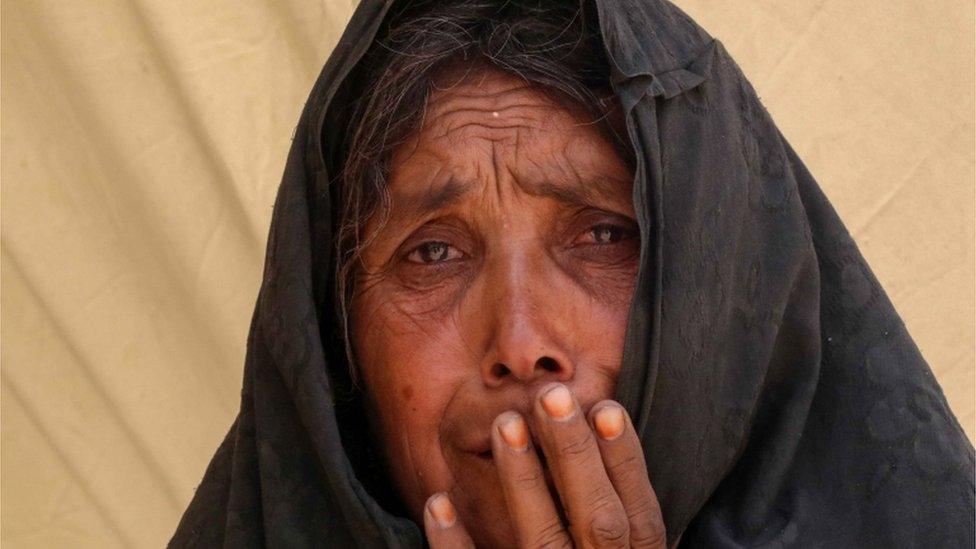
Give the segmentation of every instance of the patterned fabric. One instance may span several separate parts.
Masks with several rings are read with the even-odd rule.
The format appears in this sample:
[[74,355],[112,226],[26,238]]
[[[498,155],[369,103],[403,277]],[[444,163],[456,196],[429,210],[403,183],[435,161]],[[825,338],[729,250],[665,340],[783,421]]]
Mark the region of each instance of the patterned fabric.
[[[826,198],[770,118],[752,88],[725,49],[679,10],[663,0],[604,0],[597,3],[615,89],[627,114],[627,128],[638,159],[633,201],[642,233],[641,264],[630,319],[617,395],[635,419],[672,543],[681,537],[681,546],[905,546],[972,547],[974,543],[974,452],[909,334]],[[423,546],[421,529],[391,506],[359,429],[355,393],[350,391],[331,290],[335,191],[328,176],[340,165],[345,106],[361,86],[354,69],[394,0],[363,1],[315,85],[298,127],[274,211],[263,284],[251,326],[240,414],[218,450],[170,545],[175,546]]]

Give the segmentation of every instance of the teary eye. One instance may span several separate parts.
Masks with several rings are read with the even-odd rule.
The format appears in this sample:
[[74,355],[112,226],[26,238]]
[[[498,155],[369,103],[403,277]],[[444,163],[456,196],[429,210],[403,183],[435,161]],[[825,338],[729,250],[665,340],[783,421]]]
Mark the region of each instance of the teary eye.
[[460,258],[462,256],[461,252],[446,242],[440,241],[429,241],[422,244],[417,247],[408,254],[407,260],[413,263],[422,264],[435,264]]

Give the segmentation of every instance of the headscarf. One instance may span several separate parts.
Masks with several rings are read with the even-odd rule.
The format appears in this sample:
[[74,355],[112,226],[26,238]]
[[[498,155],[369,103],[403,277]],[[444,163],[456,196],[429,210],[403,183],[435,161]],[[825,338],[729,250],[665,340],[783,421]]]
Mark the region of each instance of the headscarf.
[[[614,90],[622,106],[636,161],[633,201],[642,237],[638,278],[631,309],[616,396],[633,417],[672,544],[680,537],[682,546],[899,546],[974,547],[974,452],[930,370],[846,229],[727,51],[680,10],[663,0],[595,0]],[[357,80],[355,69],[397,0],[363,0],[316,82],[299,121],[274,208],[262,284],[249,333],[239,414],[212,460],[172,540],[171,546],[301,546],[422,547],[422,529],[385,500],[388,484],[363,464],[375,452],[357,432],[357,409],[350,403],[342,338],[336,329],[334,243],[339,201],[334,183],[348,111],[341,109],[369,83]]]

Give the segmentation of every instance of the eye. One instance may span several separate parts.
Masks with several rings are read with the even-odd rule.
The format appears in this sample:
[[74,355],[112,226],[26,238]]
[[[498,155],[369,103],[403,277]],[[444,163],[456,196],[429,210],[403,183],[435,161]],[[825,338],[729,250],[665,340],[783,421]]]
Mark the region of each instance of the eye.
[[446,242],[440,241],[429,241],[423,243],[412,250],[406,257],[409,262],[420,264],[435,264],[461,258],[462,255],[460,251]]
[[607,245],[613,244],[634,237],[634,230],[630,228],[612,224],[604,223],[594,225],[581,235],[582,244]]

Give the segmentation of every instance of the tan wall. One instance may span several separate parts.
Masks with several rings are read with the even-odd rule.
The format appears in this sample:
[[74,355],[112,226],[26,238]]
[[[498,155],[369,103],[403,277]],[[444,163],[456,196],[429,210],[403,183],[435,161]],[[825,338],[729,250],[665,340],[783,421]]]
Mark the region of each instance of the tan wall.
[[[5,547],[157,547],[167,540],[238,406],[244,343],[259,280],[271,207],[293,129],[310,84],[352,10],[352,0],[211,0],[130,1],[3,0],[2,9],[2,395],[2,542]],[[756,86],[773,115],[834,202],[908,324],[970,436],[974,434],[974,18],[972,2],[920,0],[802,1],[684,0],[679,3],[726,44]]]

